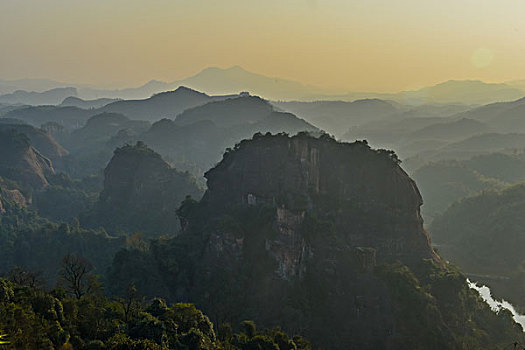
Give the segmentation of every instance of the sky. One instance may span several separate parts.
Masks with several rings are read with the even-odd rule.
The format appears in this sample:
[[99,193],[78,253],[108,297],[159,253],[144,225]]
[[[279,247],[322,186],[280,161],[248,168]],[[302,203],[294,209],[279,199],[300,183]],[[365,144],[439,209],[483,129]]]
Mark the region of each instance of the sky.
[[0,79],[42,78],[107,87],[127,87],[140,85],[152,79],[171,81],[182,79],[211,66],[227,68],[238,64],[247,70],[269,76],[294,80],[307,84],[350,91],[388,92],[414,89],[452,79],[477,79],[489,82],[525,79],[525,0],[224,0],[0,0]]

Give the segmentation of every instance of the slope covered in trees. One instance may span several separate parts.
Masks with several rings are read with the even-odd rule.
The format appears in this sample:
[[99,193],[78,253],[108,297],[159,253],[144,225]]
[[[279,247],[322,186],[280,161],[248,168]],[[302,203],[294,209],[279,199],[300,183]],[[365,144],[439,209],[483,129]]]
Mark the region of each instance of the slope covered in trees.
[[523,214],[525,207],[525,184],[518,184],[499,191],[487,191],[477,196],[462,201],[453,205],[442,215],[434,220],[431,227],[433,239],[438,245],[442,255],[455,263],[465,271],[478,275],[480,279],[495,289],[500,295],[525,308],[525,260],[522,253],[525,248],[525,236],[523,232],[525,221]]
[[167,300],[191,300],[215,320],[233,322],[248,318],[269,328],[279,322],[283,329],[307,334],[316,345],[332,349],[364,349],[387,348],[396,349],[489,348],[508,343],[523,332],[506,313],[496,314],[469,288],[463,275],[440,259],[431,248],[419,214],[421,197],[414,183],[401,169],[393,152],[372,150],[366,143],[339,143],[326,136],[316,138],[301,134],[294,137],[283,135],[256,135],[253,140],[241,142],[214,168],[207,173],[208,189],[201,201],[186,200],[177,212],[184,232],[175,238],[154,240],[146,248],[121,250],[116,256],[109,277],[114,282],[110,287],[113,293],[122,293],[130,283],[136,284],[138,290],[147,295],[160,291]]
[[179,231],[179,222],[176,216],[176,211],[182,201],[188,196],[199,199],[202,192],[193,177],[187,173],[182,173],[173,168],[161,158],[161,156],[139,141],[135,146],[127,145],[116,149],[113,157],[107,166],[104,173],[104,188],[100,195],[99,199],[92,210],[83,221],[94,227],[102,226],[113,232],[142,232],[150,234],[173,234]]

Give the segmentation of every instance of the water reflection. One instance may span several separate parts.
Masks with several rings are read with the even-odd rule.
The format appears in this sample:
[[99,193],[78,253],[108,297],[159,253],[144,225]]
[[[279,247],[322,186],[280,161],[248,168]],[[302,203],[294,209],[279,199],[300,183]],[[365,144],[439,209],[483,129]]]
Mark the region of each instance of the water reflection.
[[480,285],[467,279],[469,287],[477,291],[485,302],[487,302],[494,311],[499,311],[502,309],[508,309],[512,314],[515,321],[521,325],[525,331],[525,316],[518,313],[515,309],[512,304],[504,300],[498,301],[493,298],[491,294],[490,288],[484,285]]

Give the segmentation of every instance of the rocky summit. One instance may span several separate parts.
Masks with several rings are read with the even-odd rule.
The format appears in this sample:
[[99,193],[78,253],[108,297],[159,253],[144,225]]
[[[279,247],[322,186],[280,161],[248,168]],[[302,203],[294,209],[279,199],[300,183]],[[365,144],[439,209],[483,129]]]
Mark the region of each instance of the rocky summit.
[[47,177],[55,173],[51,161],[42,155],[38,150],[33,147],[29,138],[24,134],[18,133],[15,129],[3,130],[0,127],[0,158],[2,161],[0,165],[0,176],[16,182],[20,186],[27,192],[37,189],[40,189],[48,185],[48,181]]
[[[117,281],[112,287],[117,292],[133,282],[143,294],[159,293],[170,300],[187,300],[195,303],[209,314],[217,324],[252,319],[264,326],[281,325],[286,331],[307,334],[317,347],[329,349],[458,349],[467,344],[476,349],[517,336],[522,330],[506,315],[493,313],[468,286],[463,275],[443,261],[432,249],[419,212],[422,200],[416,185],[401,168],[396,155],[391,151],[371,149],[366,142],[340,143],[326,135],[317,138],[303,133],[293,137],[284,134],[272,135],[255,134],[252,140],[245,140],[226,152],[221,162],[206,174],[208,189],[200,203],[187,198],[177,212],[181,222],[182,234],[170,240],[153,242],[149,252],[128,250],[117,254],[110,276]],[[143,277],[127,273],[142,261],[149,261]],[[497,329],[505,329],[505,335],[493,331]]]
[[195,181],[189,174],[180,172],[174,169],[157,154],[139,141],[136,145],[127,145],[117,149],[104,172],[104,188],[95,207],[85,220],[89,223],[98,224],[103,223],[112,231],[135,232],[165,234],[174,233],[179,230],[178,221],[175,211],[186,196],[200,197],[202,193]]

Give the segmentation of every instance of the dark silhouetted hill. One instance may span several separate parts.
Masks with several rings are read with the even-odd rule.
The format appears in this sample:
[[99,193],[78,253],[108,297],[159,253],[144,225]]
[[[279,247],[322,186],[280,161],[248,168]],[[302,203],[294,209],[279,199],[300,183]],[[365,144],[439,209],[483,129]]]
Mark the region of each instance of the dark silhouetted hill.
[[100,108],[110,103],[118,101],[117,99],[103,98],[96,99],[92,100],[84,100],[74,96],[70,96],[63,100],[60,104],[60,106],[64,106],[75,107],[85,109],[93,109]]
[[[373,150],[365,142],[339,143],[325,135],[319,138],[302,134],[294,137],[283,135],[258,135],[252,140],[246,140],[224,154],[223,160],[206,174],[208,188],[201,202],[187,199],[177,211],[183,230],[179,236],[165,241],[157,240],[150,249],[140,252],[126,250],[119,253],[109,274],[119,280],[110,287],[117,291],[133,281],[139,281],[139,291],[164,290],[169,300],[189,300],[199,305],[215,319],[252,319],[262,326],[274,324],[277,318],[283,329],[302,329],[318,347],[333,349],[422,348],[414,345],[431,343],[439,348],[455,348],[467,343],[478,349],[502,343],[521,333],[521,329],[513,324],[508,314],[497,315],[468,287],[464,276],[441,261],[433,252],[419,214],[422,199],[415,184],[400,167],[394,152]],[[141,261],[152,262],[137,276],[124,273]],[[163,276],[148,284],[140,283],[142,276]],[[471,333],[474,329],[487,335],[481,340]],[[497,325],[505,331],[491,331]]]
[[39,127],[43,124],[51,122],[54,122],[59,124],[70,130],[82,127],[90,117],[97,113],[93,110],[86,110],[75,107],[40,106],[33,107],[26,107],[13,110],[3,115],[4,118],[18,119],[34,126]]
[[180,228],[176,212],[182,201],[189,195],[196,199],[200,198],[202,192],[193,178],[187,173],[183,173],[171,168],[158,154],[140,142],[133,146],[126,146],[116,149],[113,157],[104,171],[104,188],[95,207],[86,220],[89,225],[95,227],[102,226],[111,232],[126,232],[130,233],[141,232],[151,235],[172,234],[176,233]]
[[189,108],[202,105],[213,100],[213,98],[203,93],[180,86],[177,90],[159,93],[145,100],[135,100],[119,101],[111,103],[103,107],[100,111],[124,114],[131,119],[155,121],[165,118],[173,118],[178,114]]

